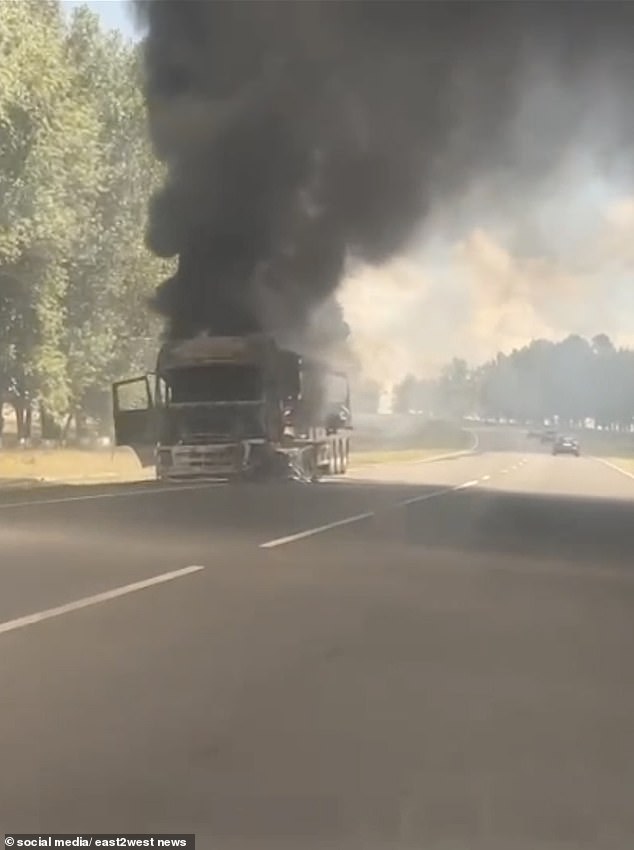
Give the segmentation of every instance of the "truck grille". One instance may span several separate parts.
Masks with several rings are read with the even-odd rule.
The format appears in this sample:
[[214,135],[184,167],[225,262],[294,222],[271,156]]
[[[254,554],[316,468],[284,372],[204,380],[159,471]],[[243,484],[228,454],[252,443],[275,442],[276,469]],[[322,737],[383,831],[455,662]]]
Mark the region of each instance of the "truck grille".
[[266,434],[264,406],[260,403],[250,404],[204,404],[188,406],[170,406],[163,411],[162,421],[161,442],[166,445],[207,445],[221,443],[237,442],[244,439],[263,438]]
[[226,442],[231,437],[227,434],[194,434],[186,436],[186,441],[187,445],[212,445]]
[[237,463],[240,456],[235,445],[224,446],[218,449],[210,448],[209,443],[207,448],[197,448],[194,446],[182,446],[175,449],[174,454],[177,463],[185,463],[189,466],[205,467],[210,466],[221,466],[233,465]]
[[242,456],[235,445],[224,446],[214,450],[209,444],[206,448],[198,448],[194,446],[181,446],[173,448],[172,463],[169,469],[169,476],[199,476],[226,477],[238,473],[242,467]]

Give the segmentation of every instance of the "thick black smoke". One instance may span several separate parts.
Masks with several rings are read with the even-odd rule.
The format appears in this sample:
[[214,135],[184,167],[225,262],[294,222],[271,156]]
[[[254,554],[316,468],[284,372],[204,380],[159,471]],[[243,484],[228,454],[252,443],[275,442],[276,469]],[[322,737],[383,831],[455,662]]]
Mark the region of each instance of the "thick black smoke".
[[[166,318],[171,336],[187,336],[200,330],[229,333],[263,329],[298,333],[307,327],[314,308],[333,296],[349,261],[381,262],[401,249],[436,198],[454,196],[483,174],[506,174],[517,189],[548,174],[583,133],[606,159],[627,152],[632,138],[634,2],[416,2],[412,0],[301,0],[138,0],[136,5],[147,26],[147,93],[152,137],[159,156],[168,164],[168,181],[150,209],[149,246],[161,256],[179,256],[178,273],[158,289],[154,305]],[[519,139],[517,118],[528,94],[541,84],[561,91],[546,110],[536,112],[534,126]],[[341,316],[328,313],[335,337],[342,329]]]

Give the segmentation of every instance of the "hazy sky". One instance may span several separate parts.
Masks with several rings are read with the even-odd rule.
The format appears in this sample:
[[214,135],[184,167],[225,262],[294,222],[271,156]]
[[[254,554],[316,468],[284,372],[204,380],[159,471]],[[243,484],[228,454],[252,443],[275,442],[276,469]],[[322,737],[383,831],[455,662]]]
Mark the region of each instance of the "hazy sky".
[[134,39],[138,38],[131,13],[129,3],[125,0],[81,0],[62,0],[62,6],[70,12],[78,6],[85,5],[99,15],[106,27],[119,30],[127,37]]

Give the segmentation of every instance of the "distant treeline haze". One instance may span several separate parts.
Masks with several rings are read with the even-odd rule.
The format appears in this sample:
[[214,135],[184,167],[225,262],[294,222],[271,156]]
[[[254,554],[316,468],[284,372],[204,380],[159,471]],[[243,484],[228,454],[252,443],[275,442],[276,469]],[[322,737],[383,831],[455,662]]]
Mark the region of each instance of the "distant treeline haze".
[[417,410],[434,415],[463,416],[473,414],[499,419],[511,419],[526,423],[540,423],[557,419],[560,423],[572,426],[582,426],[591,419],[597,427],[629,429],[634,419],[634,351],[615,347],[607,335],[599,334],[590,341],[573,334],[561,342],[537,340],[508,354],[498,354],[494,360],[476,368],[470,368],[464,360],[454,359],[436,380],[421,380],[409,376],[397,387],[394,397],[395,409],[399,411]]

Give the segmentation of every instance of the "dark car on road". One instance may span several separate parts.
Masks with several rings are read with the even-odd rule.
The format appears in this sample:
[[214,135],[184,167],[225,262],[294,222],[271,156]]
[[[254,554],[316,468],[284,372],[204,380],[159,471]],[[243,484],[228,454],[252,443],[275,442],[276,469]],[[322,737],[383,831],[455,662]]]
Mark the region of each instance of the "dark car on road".
[[579,443],[573,437],[560,436],[555,440],[552,451],[552,455],[567,454],[571,454],[578,457],[580,454],[580,450]]
[[557,438],[557,431],[549,429],[542,432],[540,438],[541,443],[554,443]]

